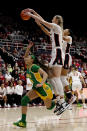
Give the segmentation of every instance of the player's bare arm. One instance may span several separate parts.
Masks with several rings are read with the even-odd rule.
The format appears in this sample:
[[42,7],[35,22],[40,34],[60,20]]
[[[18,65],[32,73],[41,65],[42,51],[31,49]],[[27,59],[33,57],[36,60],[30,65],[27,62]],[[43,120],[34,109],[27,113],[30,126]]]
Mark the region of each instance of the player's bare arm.
[[46,80],[48,77],[47,73],[42,69],[40,67],[39,72],[40,74],[43,78],[42,82],[40,83],[42,84],[37,84],[37,87],[41,87],[46,81]]
[[33,45],[33,42],[30,41],[25,53],[24,58],[28,57],[30,50]]
[[50,29],[53,28],[53,24],[44,20],[43,20],[37,16],[32,14],[33,13],[27,12],[27,16],[28,15],[37,21],[38,21],[42,24],[46,26],[46,27]]
[[44,20],[35,10],[28,8],[23,10],[26,12],[30,12],[37,16],[41,19]]
[[50,36],[50,31],[42,25],[39,21],[35,21],[37,24],[46,35]]

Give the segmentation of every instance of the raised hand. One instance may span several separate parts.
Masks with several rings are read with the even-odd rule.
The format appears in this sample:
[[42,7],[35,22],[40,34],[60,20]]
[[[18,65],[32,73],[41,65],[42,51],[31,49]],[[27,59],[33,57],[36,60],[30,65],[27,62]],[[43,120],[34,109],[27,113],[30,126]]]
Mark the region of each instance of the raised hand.
[[27,48],[29,48],[29,49],[35,44],[31,41],[27,41],[29,42],[29,44]]

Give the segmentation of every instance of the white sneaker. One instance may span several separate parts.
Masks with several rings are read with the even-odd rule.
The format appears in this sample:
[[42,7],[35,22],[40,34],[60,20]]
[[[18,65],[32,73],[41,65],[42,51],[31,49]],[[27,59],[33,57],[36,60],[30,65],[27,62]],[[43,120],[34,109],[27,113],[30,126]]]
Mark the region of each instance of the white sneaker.
[[10,107],[9,103],[7,107],[10,108],[11,106]]
[[17,107],[17,105],[15,104],[12,106]]
[[72,110],[72,105],[70,105],[68,109],[68,110]]
[[87,108],[86,104],[83,104],[83,109],[87,109]]
[[8,107],[5,102],[4,107]]
[[0,109],[2,107],[0,104]]

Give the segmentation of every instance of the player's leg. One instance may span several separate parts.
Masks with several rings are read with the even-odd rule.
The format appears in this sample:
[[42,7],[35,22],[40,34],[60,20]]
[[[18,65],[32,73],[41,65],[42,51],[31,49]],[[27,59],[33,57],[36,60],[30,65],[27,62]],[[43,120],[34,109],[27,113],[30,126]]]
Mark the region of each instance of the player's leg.
[[52,110],[55,106],[55,102],[53,101],[51,101],[53,100],[48,98],[44,100],[44,103],[46,107],[48,110]]
[[68,69],[66,69],[62,68],[61,79],[64,89],[66,96],[67,100],[68,98],[68,103],[73,103],[76,99],[76,97],[72,95],[72,93],[69,87],[69,83],[67,79],[67,77]]
[[22,116],[20,121],[14,123],[14,125],[21,127],[26,127],[26,119],[27,109],[27,105],[28,103],[36,98],[38,98],[38,97],[37,93],[33,90],[30,91],[23,97],[21,101],[22,111]]
[[52,110],[55,106],[55,102],[53,100],[52,102],[53,95],[51,87],[51,85],[47,83],[43,85],[44,86],[40,88],[43,88],[41,90],[37,89],[39,90],[36,89],[35,91],[38,95],[44,102],[45,105],[48,110]]
[[76,98],[74,97],[73,96],[71,90],[69,88],[69,83],[67,79],[67,75],[69,71],[69,69],[72,64],[72,58],[70,54],[68,53],[66,53],[65,56],[64,61],[64,65],[62,69],[61,76],[61,80],[66,94],[67,99],[68,97],[69,102],[74,102]]
[[82,90],[81,88],[80,93],[82,100],[84,110],[85,109],[87,109],[87,107],[85,101],[85,97],[83,93],[83,88]]

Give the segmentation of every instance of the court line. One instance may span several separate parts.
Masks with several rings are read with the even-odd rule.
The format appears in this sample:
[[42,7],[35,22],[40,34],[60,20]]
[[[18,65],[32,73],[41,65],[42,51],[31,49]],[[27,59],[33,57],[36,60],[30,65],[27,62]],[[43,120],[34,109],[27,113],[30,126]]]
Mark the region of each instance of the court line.
[[[61,124],[62,125],[62,124],[74,124],[74,123],[80,124],[81,123],[81,124],[87,124],[87,121],[86,122],[83,122],[81,121],[81,122],[66,122],[66,123],[58,123],[60,125]],[[14,126],[13,124],[2,124],[2,125],[0,125],[0,127],[3,127],[3,126]],[[52,124],[52,123],[48,123],[49,122],[45,123],[44,123],[49,125]],[[27,123],[37,123],[37,122],[27,122]],[[55,124],[57,124],[56,122]],[[54,123],[53,123],[54,124]],[[36,125],[35,125],[36,126]],[[21,127],[20,128],[21,128]]]
[[87,118],[87,117],[75,117],[77,118],[73,118],[63,119],[60,118],[59,120],[67,120],[76,119]]

